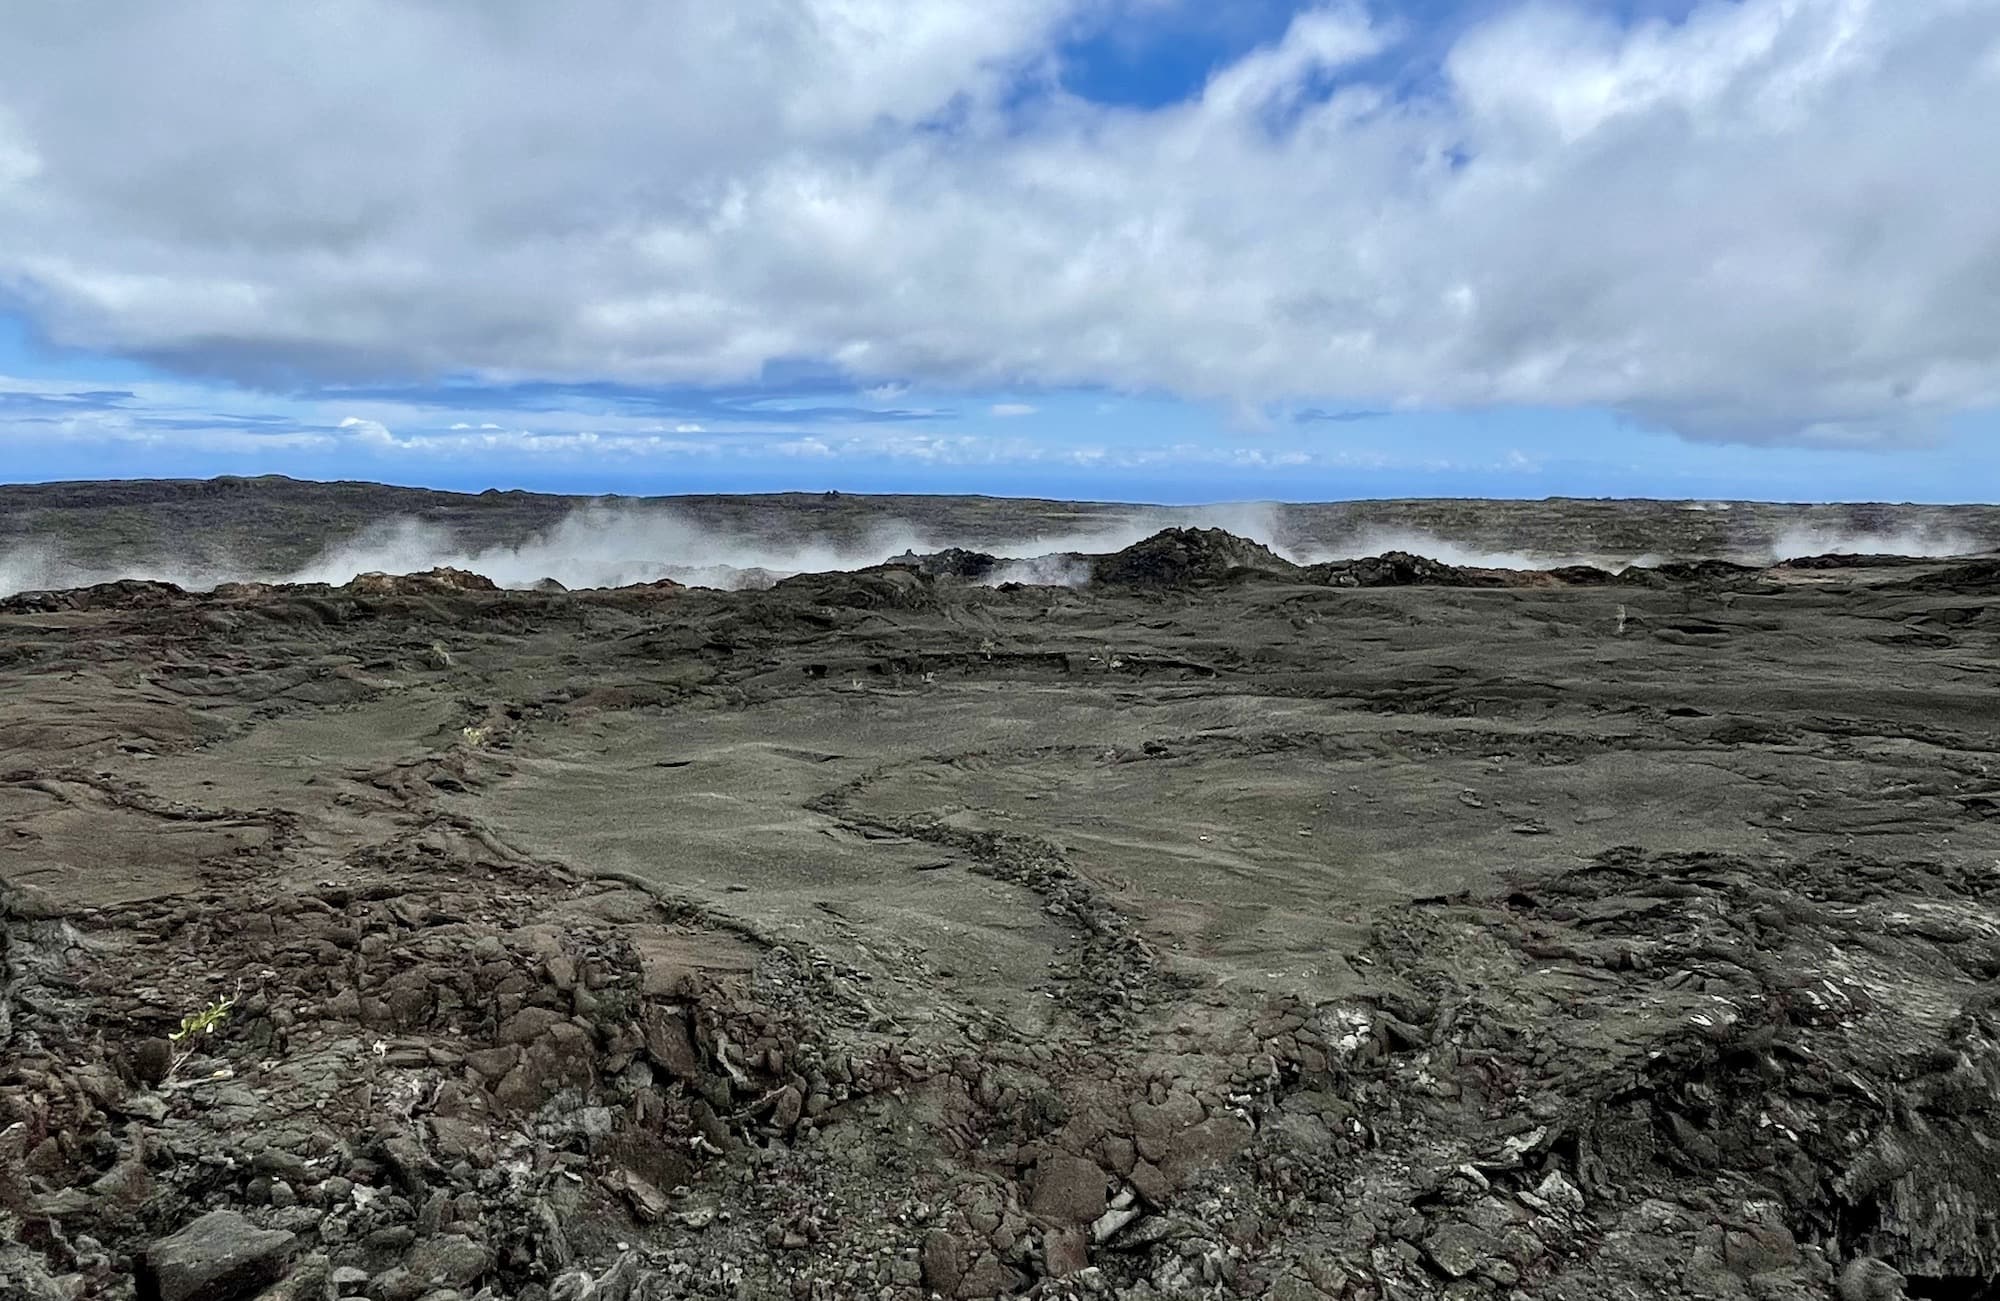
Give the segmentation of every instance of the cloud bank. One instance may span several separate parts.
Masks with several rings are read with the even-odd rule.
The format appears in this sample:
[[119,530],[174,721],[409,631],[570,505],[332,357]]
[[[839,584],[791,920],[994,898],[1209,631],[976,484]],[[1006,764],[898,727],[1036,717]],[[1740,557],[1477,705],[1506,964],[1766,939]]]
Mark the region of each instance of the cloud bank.
[[1506,3],[1439,38],[1353,3],[1303,7],[1281,39],[1221,67],[1194,96],[1146,110],[1093,102],[1065,91],[1065,58],[1080,34],[1145,20],[1164,0],[792,0],[443,4],[191,0],[165,7],[18,6],[0,50],[0,291],[57,341],[254,383],[448,375],[703,384],[750,380],[794,358],[834,366],[857,381],[952,386],[1101,386],[1255,405],[1315,401],[1320,411],[1499,405],[1604,406],[1696,439],[1872,447],[1921,443],[1950,414],[2000,405],[2000,150],[2000,7],[1986,0],[1706,0],[1679,22],[1618,23],[1593,4]]

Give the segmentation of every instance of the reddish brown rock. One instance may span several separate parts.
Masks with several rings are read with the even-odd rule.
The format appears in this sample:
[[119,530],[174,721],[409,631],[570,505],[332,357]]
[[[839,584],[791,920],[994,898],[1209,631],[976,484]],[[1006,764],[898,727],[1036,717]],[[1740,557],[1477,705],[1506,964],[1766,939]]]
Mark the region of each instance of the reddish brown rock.
[[1032,1214],[1050,1224],[1068,1226],[1086,1225],[1102,1214],[1107,1206],[1106,1175],[1093,1161],[1059,1153],[1042,1157],[1036,1165],[1029,1209]]
[[1173,1139],[1167,1157],[1161,1164],[1162,1171],[1170,1183],[1177,1187],[1184,1185],[1197,1174],[1232,1161],[1246,1149],[1253,1135],[1249,1123],[1239,1118],[1226,1114],[1212,1117]]
[[1045,1272],[1052,1278],[1062,1278],[1077,1273],[1088,1266],[1088,1239],[1084,1229],[1072,1227],[1050,1230],[1043,1239]]
[[1199,1101],[1187,1093],[1172,1093],[1161,1103],[1133,1102],[1129,1108],[1133,1133],[1141,1138],[1166,1139],[1203,1121],[1204,1111]]
[[501,1043],[523,1045],[530,1044],[547,1032],[556,1024],[566,1019],[561,1014],[551,1009],[536,1007],[525,1007],[511,1016],[500,1028],[498,1036]]
[[932,1291],[947,1296],[956,1296],[963,1273],[961,1252],[956,1237],[943,1230],[932,1230],[926,1234],[921,1245],[920,1262],[924,1285]]
[[487,1049],[475,1050],[466,1054],[466,1064],[481,1075],[490,1080],[496,1080],[506,1075],[519,1060],[520,1050],[510,1045]]
[[700,1058],[684,1018],[678,1011],[655,1008],[649,1011],[643,1023],[645,1049],[654,1062],[677,1079],[690,1082],[699,1076]]
[[1148,1205],[1158,1208],[1165,1205],[1173,1190],[1174,1186],[1160,1168],[1149,1161],[1141,1160],[1136,1162],[1127,1179],[1133,1188]]

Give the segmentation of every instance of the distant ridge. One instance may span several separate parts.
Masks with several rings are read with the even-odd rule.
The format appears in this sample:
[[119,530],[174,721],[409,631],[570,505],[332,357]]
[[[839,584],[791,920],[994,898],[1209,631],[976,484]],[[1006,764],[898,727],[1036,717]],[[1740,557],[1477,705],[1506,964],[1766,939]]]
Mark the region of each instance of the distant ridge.
[[[594,503],[673,514],[695,528],[743,536],[861,546],[887,523],[907,526],[934,547],[1017,554],[1047,552],[1046,540],[1118,529],[1137,539],[1168,525],[1220,526],[1288,556],[1373,555],[1396,550],[1429,553],[1411,539],[1441,541],[1456,554],[1429,554],[1439,562],[1477,566],[1519,556],[1555,564],[1571,557],[1770,560],[1770,549],[1789,534],[1804,538],[1791,555],[1878,548],[1902,538],[1955,538],[1970,552],[2000,547],[2000,505],[1823,504],[1613,499],[1392,499],[1202,508],[1049,499],[802,491],[743,495],[707,494],[644,497],[563,495],[502,488],[470,493],[352,481],[319,482],[267,475],[196,480],[119,480],[0,485],[0,553],[27,546],[52,547],[80,565],[109,566],[167,553],[190,563],[283,574],[370,527],[407,519],[438,528],[467,550],[520,543]],[[1261,527],[1248,529],[1231,514],[1258,512]]]

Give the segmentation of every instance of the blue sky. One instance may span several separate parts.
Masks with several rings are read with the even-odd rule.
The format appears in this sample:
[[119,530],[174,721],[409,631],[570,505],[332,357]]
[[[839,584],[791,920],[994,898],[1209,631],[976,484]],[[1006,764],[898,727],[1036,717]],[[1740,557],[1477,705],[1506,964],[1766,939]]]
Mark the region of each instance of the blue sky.
[[803,490],[978,492],[1162,501],[1454,495],[1991,501],[2000,475],[2000,165],[1977,142],[2000,111],[2000,10],[1853,0],[1627,0],[1617,3],[1006,0],[966,7],[901,0],[746,0],[732,19],[697,4],[582,5],[562,41],[539,10],[447,5],[427,11],[348,0],[305,11],[204,0],[114,25],[34,11],[0,55],[0,471],[15,480],[265,473],[588,492]]

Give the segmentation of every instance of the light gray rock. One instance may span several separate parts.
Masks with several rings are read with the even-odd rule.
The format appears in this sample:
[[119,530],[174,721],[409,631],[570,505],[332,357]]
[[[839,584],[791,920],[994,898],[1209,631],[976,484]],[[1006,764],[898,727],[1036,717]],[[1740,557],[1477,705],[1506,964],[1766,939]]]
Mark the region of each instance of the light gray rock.
[[284,1277],[299,1242],[292,1233],[260,1229],[236,1212],[214,1211],[201,1216],[173,1234],[150,1244],[139,1265],[139,1295],[142,1301],[228,1301],[253,1295]]
[[1863,1256],[1853,1260],[1841,1272],[1838,1284],[1838,1294],[1842,1301],[1900,1301],[1905,1295],[1905,1278],[1896,1270],[1876,1258]]
[[1423,1252],[1439,1269],[1451,1278],[1462,1278],[1473,1273],[1497,1255],[1497,1246],[1490,1236],[1472,1225],[1461,1223],[1447,1223],[1435,1230],[1423,1243]]
[[404,1264],[413,1276],[428,1287],[462,1287],[475,1281],[491,1267],[491,1256],[487,1249],[463,1235],[441,1235],[418,1242],[406,1255]]

